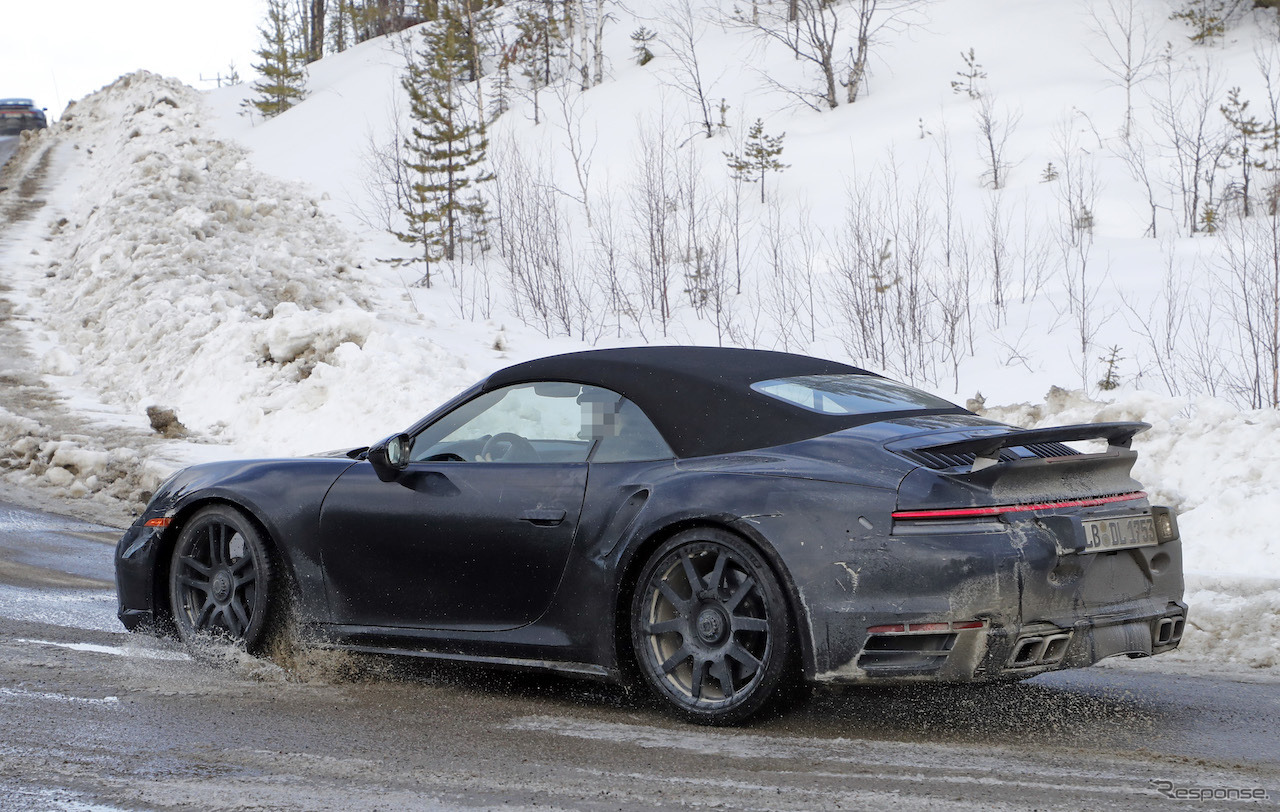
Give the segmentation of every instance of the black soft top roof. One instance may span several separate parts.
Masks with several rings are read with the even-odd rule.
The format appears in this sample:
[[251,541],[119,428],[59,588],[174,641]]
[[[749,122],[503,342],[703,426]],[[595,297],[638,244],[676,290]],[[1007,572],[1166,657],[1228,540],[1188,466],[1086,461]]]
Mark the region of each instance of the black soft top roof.
[[640,347],[586,351],[547,357],[515,365],[491,374],[482,387],[486,391],[514,384],[541,381],[561,381],[598,386],[613,390],[633,401],[647,414],[678,457],[695,457],[770,447],[810,438],[881,419],[884,415],[832,415],[815,413],[750,389],[751,383],[798,375],[843,374],[875,375],[861,369],[833,361],[780,352],[718,347]]

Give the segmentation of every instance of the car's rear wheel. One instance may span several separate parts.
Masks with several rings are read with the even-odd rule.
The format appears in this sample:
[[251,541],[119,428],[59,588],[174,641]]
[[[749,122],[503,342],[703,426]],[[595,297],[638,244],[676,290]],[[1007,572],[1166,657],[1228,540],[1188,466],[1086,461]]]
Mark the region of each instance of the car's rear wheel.
[[183,641],[191,645],[202,638],[212,638],[244,646],[249,652],[257,652],[265,644],[270,621],[274,568],[262,533],[242,512],[228,506],[217,505],[201,509],[186,522],[175,546],[170,567],[170,597],[175,625]]
[[791,626],[783,592],[769,565],[756,550],[736,535],[715,528],[697,528],[679,533],[658,548],[640,572],[632,602],[631,625],[632,645],[641,677],[651,690],[684,718],[706,724],[732,724],[750,717],[770,701],[789,665],[792,651]]

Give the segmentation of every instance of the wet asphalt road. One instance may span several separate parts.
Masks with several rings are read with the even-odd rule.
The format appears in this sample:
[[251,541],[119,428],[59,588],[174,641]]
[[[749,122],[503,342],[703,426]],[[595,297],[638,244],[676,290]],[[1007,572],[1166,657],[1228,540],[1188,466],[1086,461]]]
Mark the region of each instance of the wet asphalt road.
[[3,167],[4,164],[16,149],[19,140],[19,136],[0,136],[0,167]]
[[193,659],[174,642],[127,634],[115,621],[110,557],[118,530],[0,503],[0,810],[229,809],[656,808],[806,809],[893,808],[1132,809],[1203,806],[1164,798],[1159,780],[1196,793],[1229,787],[1266,789],[1270,802],[1211,802],[1215,808],[1269,808],[1280,802],[1280,686],[1273,678],[1171,675],[1156,660],[1040,678],[1017,686],[979,690],[867,690],[818,697],[786,716],[733,731],[684,726],[606,686],[560,678],[351,657],[333,651],[304,654],[288,669],[230,651],[205,651]]

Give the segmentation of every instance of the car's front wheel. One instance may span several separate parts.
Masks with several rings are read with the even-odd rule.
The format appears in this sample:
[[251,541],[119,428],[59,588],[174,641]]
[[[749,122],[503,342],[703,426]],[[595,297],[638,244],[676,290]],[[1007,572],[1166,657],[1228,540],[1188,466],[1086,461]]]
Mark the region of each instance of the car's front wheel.
[[632,602],[631,625],[632,646],[642,678],[652,691],[688,720],[708,724],[732,724],[748,718],[769,702],[791,662],[791,626],[784,596],[771,567],[756,550],[736,535],[715,528],[696,528],[678,533],[658,548],[640,572]]
[[271,612],[270,602],[275,572],[262,533],[243,513],[229,506],[217,505],[201,509],[186,522],[176,543],[170,566],[170,596],[174,621],[181,638],[190,645],[202,637],[210,637],[241,645],[251,652],[259,651],[266,641]]

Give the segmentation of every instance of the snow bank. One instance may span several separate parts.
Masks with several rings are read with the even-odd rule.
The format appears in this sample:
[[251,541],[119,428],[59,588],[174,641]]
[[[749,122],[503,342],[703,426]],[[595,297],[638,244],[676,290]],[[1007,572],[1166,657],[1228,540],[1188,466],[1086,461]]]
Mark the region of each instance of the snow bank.
[[[399,427],[476,377],[419,331],[415,335],[380,325],[371,311],[382,302],[382,285],[361,268],[358,245],[303,187],[255,171],[240,147],[218,140],[205,130],[201,95],[176,81],[142,71],[125,77],[74,105],[62,119],[58,134],[65,147],[82,152],[80,192],[53,227],[57,241],[39,297],[61,346],[44,354],[42,370],[53,375],[79,374],[104,400],[138,414],[152,404],[174,409],[180,422],[197,434],[235,444],[249,453],[300,453],[337,445],[366,443]],[[442,391],[436,398],[413,396],[399,381]],[[341,391],[342,407],[330,398]]]

